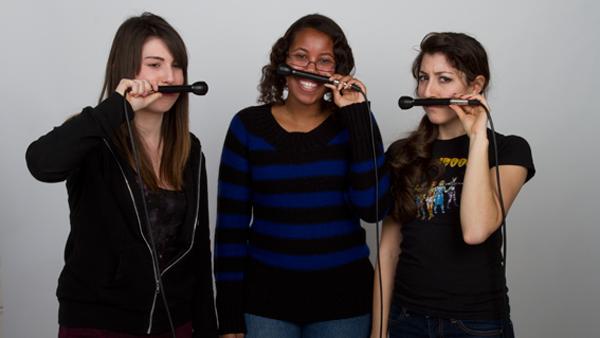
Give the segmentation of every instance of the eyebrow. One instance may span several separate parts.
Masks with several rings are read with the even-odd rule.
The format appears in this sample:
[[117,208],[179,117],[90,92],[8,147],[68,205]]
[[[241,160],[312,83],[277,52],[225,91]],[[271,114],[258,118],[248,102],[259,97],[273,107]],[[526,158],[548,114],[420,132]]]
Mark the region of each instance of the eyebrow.
[[[307,53],[310,52],[306,49],[307,48],[299,47],[290,51],[294,52],[297,51],[302,51]],[[334,56],[334,54],[333,53],[325,52],[318,55],[321,55],[319,56],[325,55],[330,56]]]
[[[456,75],[456,73],[455,72],[447,71],[441,71],[440,72],[436,72],[432,73],[435,75],[448,74]],[[425,72],[420,70],[419,73],[422,74],[420,73],[425,74],[429,74]]]
[[165,61],[165,59],[161,57],[157,56],[147,56],[143,58],[146,59],[153,59],[161,61]]

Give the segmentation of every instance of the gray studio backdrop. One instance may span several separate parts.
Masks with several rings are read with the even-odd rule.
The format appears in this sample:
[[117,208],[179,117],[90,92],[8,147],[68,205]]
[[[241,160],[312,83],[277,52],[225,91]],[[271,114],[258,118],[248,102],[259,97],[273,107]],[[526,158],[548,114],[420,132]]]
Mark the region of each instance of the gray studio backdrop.
[[[537,175],[523,189],[509,215],[508,271],[513,320],[519,337],[599,337],[600,302],[600,229],[595,216],[600,206],[597,177],[600,162],[597,141],[599,122],[598,98],[600,74],[600,6],[598,1],[327,1],[66,1],[4,1],[0,14],[0,95],[2,104],[0,130],[1,167],[0,246],[0,336],[7,338],[55,337],[58,329],[55,290],[68,228],[68,210],[64,183],[46,184],[35,181],[26,170],[24,152],[29,143],[83,107],[97,102],[110,43],[118,26],[126,17],[148,10],[163,16],[182,34],[190,54],[189,80],[205,80],[211,86],[207,97],[191,97],[191,129],[202,141],[207,156],[212,232],[215,218],[217,169],[225,131],[232,116],[242,108],[256,103],[258,79],[272,45],[294,20],[307,13],[318,12],[333,17],[346,32],[357,61],[356,76],[364,81],[386,145],[416,126],[421,110],[399,111],[397,97],[413,93],[414,83],[409,70],[421,38],[429,31],[459,31],[469,33],[481,41],[489,52],[492,70],[492,84],[489,98],[497,131],[525,136],[532,146]],[[367,225],[370,245],[374,253],[374,226]]]

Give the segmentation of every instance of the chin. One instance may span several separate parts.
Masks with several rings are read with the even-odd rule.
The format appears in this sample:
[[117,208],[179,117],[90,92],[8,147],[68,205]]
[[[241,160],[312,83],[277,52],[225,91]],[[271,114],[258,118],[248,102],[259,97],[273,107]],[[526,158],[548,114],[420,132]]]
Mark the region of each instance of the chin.
[[164,113],[170,110],[174,105],[176,101],[177,100],[163,100],[159,99],[148,107],[148,110],[157,113]]
[[298,101],[299,102],[306,105],[313,105],[321,101],[323,97],[323,95],[317,95],[313,97],[302,97],[296,96],[296,97]]
[[430,122],[436,125],[440,125],[448,123],[457,118],[456,113],[448,107],[434,106],[424,107],[424,109]]

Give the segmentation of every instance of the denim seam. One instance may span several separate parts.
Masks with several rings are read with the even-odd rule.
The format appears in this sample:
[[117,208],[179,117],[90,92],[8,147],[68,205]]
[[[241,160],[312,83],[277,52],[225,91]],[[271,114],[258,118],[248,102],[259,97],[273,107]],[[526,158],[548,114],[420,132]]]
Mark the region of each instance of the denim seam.
[[479,330],[475,330],[468,327],[464,324],[462,320],[452,320],[452,323],[454,323],[462,330],[467,334],[485,336],[495,336],[499,335],[503,333],[503,329],[502,328],[494,330],[485,330],[487,331]]

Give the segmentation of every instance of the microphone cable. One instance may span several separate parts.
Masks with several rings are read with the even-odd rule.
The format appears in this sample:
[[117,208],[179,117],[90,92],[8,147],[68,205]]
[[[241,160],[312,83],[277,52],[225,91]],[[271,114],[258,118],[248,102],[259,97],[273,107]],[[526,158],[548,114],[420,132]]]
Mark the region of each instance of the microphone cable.
[[504,316],[501,332],[503,337],[505,337],[505,329],[509,319],[510,319],[509,311],[507,283],[507,271],[506,267],[507,261],[507,236],[506,215],[506,211],[502,192],[499,166],[498,151],[495,128],[493,122],[490,112],[487,106],[483,104],[480,104],[485,111],[490,124],[492,139],[492,145],[494,153],[494,161],[496,170],[495,175],[502,217],[502,221],[500,227],[502,239],[502,253],[501,262],[503,273],[505,280],[504,291],[507,293],[503,294]]
[[[146,221],[145,226],[150,240],[150,244],[152,263],[158,288],[155,292],[160,293],[167,317],[172,338],[176,338],[175,330],[168,304],[158,260],[158,254],[154,238],[151,227],[145,194],[145,187],[141,175],[141,163],[139,153],[135,145],[129,114],[127,106],[127,101],[126,97],[127,93],[130,89],[127,89],[123,96],[123,107],[130,143],[134,157],[137,176],[139,181],[138,184],[140,190],[144,214]],[[152,312],[150,320],[151,322],[154,315]]]
[[380,229],[381,225],[379,217],[379,177],[377,161],[377,155],[373,119],[374,121],[374,115],[371,109],[366,93],[358,87],[359,91],[354,87],[351,88],[358,91],[364,98],[369,112],[369,120],[370,138],[373,157],[374,178],[375,184],[375,218],[376,240],[376,267],[378,272],[377,277],[377,281],[379,284],[380,309],[379,334],[380,338],[382,337],[383,319],[383,292],[382,275],[380,257]]

